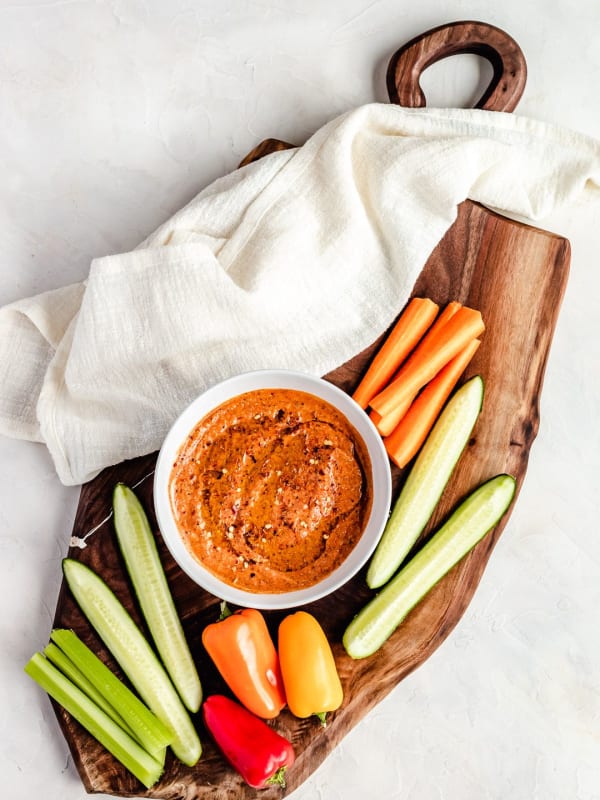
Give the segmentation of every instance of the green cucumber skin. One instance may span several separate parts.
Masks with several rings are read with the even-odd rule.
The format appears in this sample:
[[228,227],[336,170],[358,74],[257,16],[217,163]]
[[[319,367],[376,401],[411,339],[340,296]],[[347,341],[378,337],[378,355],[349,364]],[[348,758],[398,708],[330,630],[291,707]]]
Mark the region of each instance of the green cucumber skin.
[[[481,376],[475,376],[460,387],[443,409],[412,467],[393,509],[381,539],[370,562],[366,578],[368,586],[373,589],[381,587],[391,578],[408,554],[427,524],[441,496],[468,441],[482,409],[484,392],[484,383]],[[459,423],[462,434],[456,446],[456,429]],[[462,410],[462,414],[457,422],[456,417]]]
[[408,614],[445,574],[463,558],[484,536],[496,526],[510,505],[517,485],[513,476],[503,474],[494,477],[480,486],[466,498],[439,530],[411,560],[357,615],[348,626],[343,637],[343,643],[347,653],[354,659],[364,658],[376,652],[392,634]]
[[56,629],[51,634],[51,639],[86,677],[107,703],[112,704],[117,713],[122,710],[121,714],[127,727],[140,745],[154,756],[172,742],[173,735],[170,729],[132,693],[89,648],[79,638],[72,630]]
[[[202,699],[202,687],[164,572],[154,537],[150,528],[144,509],[133,491],[120,482],[113,491],[113,505],[115,529],[119,546],[146,622],[163,663],[184,704],[193,713],[198,712]],[[130,525],[136,529],[131,534]]]
[[[98,633],[146,704],[175,736],[171,748],[178,759],[188,766],[193,766],[198,760],[202,751],[200,741],[188,713],[165,670],[147,641],[127,611],[107,584],[92,570],[81,562],[67,558],[63,560],[63,573],[72,593],[87,618]],[[144,663],[149,666],[159,686],[150,685],[144,672],[145,667],[139,667]],[[96,598],[89,598],[94,590]]]
[[161,776],[163,769],[162,764],[149,754],[83,692],[46,659],[40,653],[36,653],[24,668],[26,673],[45,691],[70,714],[147,788],[153,786]]

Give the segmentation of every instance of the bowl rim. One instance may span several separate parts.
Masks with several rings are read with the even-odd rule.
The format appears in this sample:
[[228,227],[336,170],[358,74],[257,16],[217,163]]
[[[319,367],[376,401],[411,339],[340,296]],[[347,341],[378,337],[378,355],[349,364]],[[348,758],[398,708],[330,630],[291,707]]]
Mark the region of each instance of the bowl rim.
[[[390,508],[392,491],[391,470],[388,457],[381,437],[367,414],[348,394],[331,382],[304,372],[282,369],[262,369],[237,374],[215,384],[192,400],[174,421],[163,441],[156,462],[153,484],[154,507],[158,525],[165,545],[178,565],[194,582],[217,598],[236,606],[272,610],[293,608],[313,602],[334,592],[355,576],[372,554],[383,532]],[[222,581],[199,563],[186,546],[173,517],[169,498],[168,485],[174,459],[185,438],[197,422],[222,403],[246,392],[267,388],[288,389],[306,392],[330,403],[343,414],[361,437],[367,449],[371,463],[372,501],[369,517],[358,542],[342,564],[319,582],[309,587],[282,593],[255,593],[236,588]]]

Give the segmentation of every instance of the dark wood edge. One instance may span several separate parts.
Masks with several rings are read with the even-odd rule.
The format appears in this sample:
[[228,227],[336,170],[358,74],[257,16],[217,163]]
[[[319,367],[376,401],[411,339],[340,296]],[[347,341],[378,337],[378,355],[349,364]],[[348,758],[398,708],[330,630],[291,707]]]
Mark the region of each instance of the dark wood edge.
[[289,143],[275,138],[268,138],[260,143],[247,154],[238,165],[238,168],[245,166],[260,159],[264,156],[272,153],[289,149],[293,149],[295,145]]
[[458,21],[434,28],[414,38],[397,50],[390,60],[387,73],[387,87],[391,102],[406,107],[425,107],[426,99],[419,82],[422,72],[434,63],[449,56],[462,53],[476,54],[487,59],[492,65],[493,75],[490,85],[476,104],[476,108],[498,111],[514,111],[523,93],[527,77],[526,60],[520,47],[510,35],[493,25],[475,21]]

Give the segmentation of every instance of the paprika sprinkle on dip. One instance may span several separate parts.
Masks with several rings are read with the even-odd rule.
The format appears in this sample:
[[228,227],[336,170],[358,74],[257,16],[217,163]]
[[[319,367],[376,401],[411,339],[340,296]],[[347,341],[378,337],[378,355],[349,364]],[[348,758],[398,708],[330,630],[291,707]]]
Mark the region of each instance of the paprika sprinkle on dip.
[[229,585],[255,593],[279,593],[303,589],[319,582],[342,564],[359,540],[368,520],[372,501],[371,466],[365,443],[343,414],[327,402],[306,392],[287,389],[259,389],[232,398],[209,413],[191,430],[178,452],[169,480],[170,501],[177,527],[188,549],[205,568]]

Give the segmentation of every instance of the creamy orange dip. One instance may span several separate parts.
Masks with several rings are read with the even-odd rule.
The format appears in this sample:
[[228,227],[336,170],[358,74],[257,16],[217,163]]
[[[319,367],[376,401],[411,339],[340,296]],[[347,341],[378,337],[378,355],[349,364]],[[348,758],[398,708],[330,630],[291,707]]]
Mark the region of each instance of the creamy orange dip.
[[170,502],[180,534],[194,557],[209,571],[228,584],[253,592],[278,593],[313,586],[339,566],[356,545],[366,524],[372,501],[370,458],[361,437],[341,413],[330,404],[310,394],[288,389],[262,389],[240,395],[215,408],[194,427],[180,448],[170,476]]

